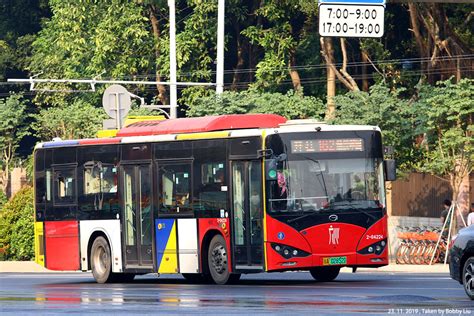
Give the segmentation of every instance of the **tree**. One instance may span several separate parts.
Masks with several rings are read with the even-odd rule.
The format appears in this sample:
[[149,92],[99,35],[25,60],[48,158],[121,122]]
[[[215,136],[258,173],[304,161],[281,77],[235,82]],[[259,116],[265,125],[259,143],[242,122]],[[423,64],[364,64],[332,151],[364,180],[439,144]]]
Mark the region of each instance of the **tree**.
[[340,124],[359,124],[379,126],[382,131],[383,141],[385,145],[389,145],[394,147],[396,153],[397,163],[402,170],[407,170],[411,169],[411,165],[417,158],[417,154],[413,147],[413,136],[412,129],[413,119],[412,114],[409,110],[409,101],[402,98],[404,89],[399,89],[391,90],[382,83],[378,83],[370,87],[370,92],[360,91],[353,91],[334,97],[338,107],[335,118],[329,122]]
[[188,116],[197,116],[227,114],[262,113],[272,113],[281,115],[290,119],[305,118],[321,118],[324,107],[321,100],[308,96],[305,97],[296,92],[290,90],[286,94],[276,93],[263,93],[253,90],[249,90],[242,92],[225,92],[220,95],[215,95],[202,98],[196,101],[190,108],[188,112]]
[[33,195],[33,187],[25,187],[16,193],[4,206],[0,214],[0,246],[6,249],[7,257],[12,260],[31,260],[34,256],[34,218]]
[[96,108],[90,104],[78,99],[75,103],[61,107],[53,107],[46,109],[42,109],[39,113],[34,115],[36,120],[33,124],[33,128],[36,132],[36,136],[43,141],[49,141],[56,137],[64,139],[73,139],[95,137],[97,132],[102,126],[102,121],[106,116],[102,108]]
[[[149,29],[149,23],[144,6],[135,1],[118,2],[114,1],[69,1],[51,0],[50,4],[53,15],[44,25],[33,44],[33,54],[30,59],[28,70],[35,74],[39,73],[48,78],[93,78],[101,75],[116,78],[131,79],[141,73],[148,73],[149,68],[153,66],[153,37]],[[94,104],[99,104],[99,93],[83,94],[59,93],[51,94],[39,93],[36,99],[37,103],[45,105],[61,106],[68,103],[73,103],[78,99]],[[43,88],[65,90],[87,90],[89,86],[64,84],[43,84],[36,88]]]
[[462,79],[455,85],[450,80],[439,82],[437,86],[423,85],[419,87],[419,98],[412,108],[418,115],[418,122],[416,133],[424,136],[421,147],[424,152],[424,160],[419,163],[417,167],[421,171],[429,172],[442,177],[449,182],[453,193],[452,200],[456,201],[460,192],[463,178],[473,172],[474,152],[474,79]]
[[0,99],[0,152],[1,156],[0,165],[3,177],[0,180],[0,189],[5,192],[9,181],[9,171],[10,169],[17,150],[22,139],[29,134],[29,127],[27,124],[28,116],[26,113],[26,104],[21,95],[12,95],[5,99]]
[[[419,54],[418,56],[427,60],[422,65],[422,69],[424,74],[430,83],[434,84],[437,80],[444,80],[454,75],[458,81],[463,77],[471,77],[473,74],[473,68],[474,64],[471,58],[465,58],[464,55],[472,55],[474,40],[472,36],[472,6],[467,5],[449,6],[438,3],[424,4],[410,3],[408,6],[410,17],[411,27]],[[451,10],[452,20],[448,19],[447,10]],[[458,19],[462,19],[453,26],[452,21]]]
[[249,39],[252,44],[256,44],[262,47],[264,51],[263,58],[258,62],[255,76],[256,82],[251,86],[273,92],[280,91],[275,83],[279,84],[289,77],[294,90],[299,92],[302,88],[302,82],[298,67],[298,51],[305,43],[305,39],[310,37],[316,23],[316,2],[303,0],[297,1],[286,1],[269,1],[261,2],[260,7],[255,10],[255,14],[263,19],[261,22],[246,28],[242,33]]

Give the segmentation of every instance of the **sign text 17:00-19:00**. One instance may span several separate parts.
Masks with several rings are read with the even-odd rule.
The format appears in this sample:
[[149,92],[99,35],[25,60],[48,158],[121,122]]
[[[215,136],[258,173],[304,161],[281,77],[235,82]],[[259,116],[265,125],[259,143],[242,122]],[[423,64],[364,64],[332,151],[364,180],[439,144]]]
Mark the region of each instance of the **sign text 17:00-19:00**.
[[358,5],[326,4],[324,3],[319,6],[319,32],[321,36],[359,37],[381,37],[384,32],[384,7],[381,5]]

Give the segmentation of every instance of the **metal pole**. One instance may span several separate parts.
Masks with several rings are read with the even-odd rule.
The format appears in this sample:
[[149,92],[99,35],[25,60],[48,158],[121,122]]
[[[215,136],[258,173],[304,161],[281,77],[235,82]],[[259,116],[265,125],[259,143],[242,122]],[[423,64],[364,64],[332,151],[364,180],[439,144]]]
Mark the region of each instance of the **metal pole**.
[[223,93],[224,81],[224,37],[225,31],[224,33],[225,27],[225,0],[218,0],[218,14],[217,37],[217,49],[216,72],[216,94],[220,94]]
[[448,232],[448,238],[446,242],[445,256],[444,261],[445,266],[447,262],[448,253],[449,253],[448,249],[450,242],[451,237],[452,229],[454,223],[453,218],[454,220],[455,206],[456,202],[454,202],[451,207],[451,212],[450,216],[451,216],[449,229]]
[[170,118],[177,118],[177,88],[176,81],[177,83],[176,70],[176,35],[175,4],[175,0],[168,0],[169,11],[170,17],[170,107]]
[[443,233],[451,214],[452,209],[452,205],[448,211],[448,214],[447,214],[441,230],[438,240],[435,247],[430,261],[430,265],[432,265],[436,252],[437,248],[438,249],[440,242],[442,238]]
[[119,93],[115,93],[115,97],[116,113],[116,123],[117,129],[121,129],[121,125],[120,108],[120,100]]

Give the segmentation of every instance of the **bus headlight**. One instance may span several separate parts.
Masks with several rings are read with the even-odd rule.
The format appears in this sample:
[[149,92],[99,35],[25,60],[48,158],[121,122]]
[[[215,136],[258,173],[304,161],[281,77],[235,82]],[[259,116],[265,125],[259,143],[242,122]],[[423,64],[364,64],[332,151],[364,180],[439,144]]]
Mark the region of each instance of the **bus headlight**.
[[358,254],[366,255],[369,254],[373,254],[380,255],[384,250],[387,244],[386,239],[379,241],[362,249],[357,251]]
[[310,255],[311,254],[299,249],[289,246],[275,243],[271,243],[271,247],[280,255],[284,258],[287,259],[294,257],[305,257]]

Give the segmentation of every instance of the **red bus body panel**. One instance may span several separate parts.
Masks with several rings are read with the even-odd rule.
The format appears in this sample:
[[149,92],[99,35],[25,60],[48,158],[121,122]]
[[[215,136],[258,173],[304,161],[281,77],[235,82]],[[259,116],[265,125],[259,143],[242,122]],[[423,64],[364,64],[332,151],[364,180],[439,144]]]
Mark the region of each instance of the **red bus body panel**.
[[45,246],[46,268],[52,270],[80,270],[79,247],[79,234],[78,221],[47,221],[45,224]]
[[[388,246],[386,246],[382,253],[378,255],[374,254],[358,254],[357,251],[367,247],[377,242],[387,239],[387,216],[383,217],[367,229],[353,224],[333,222],[318,225],[299,231],[268,216],[266,217],[267,227],[267,243],[265,244],[267,256],[267,271],[278,270],[308,268],[316,266],[323,266],[323,258],[334,257],[346,257],[346,262],[345,266],[357,266],[359,265],[368,266],[372,265],[377,266],[388,264]],[[275,251],[271,246],[271,243],[276,243],[293,247],[305,251],[311,255],[304,257],[294,257],[286,259]],[[338,235],[336,239],[331,240],[331,236],[334,229],[338,229]]]
[[[231,249],[230,235],[231,237],[230,228],[230,222],[229,218],[199,218],[198,221],[199,243],[200,263],[201,271],[202,273],[203,260],[207,260],[208,254],[203,252],[203,242],[206,235],[209,231],[217,231],[224,237],[229,254],[232,248]],[[231,256],[228,256],[228,268],[232,273],[232,267]]]

